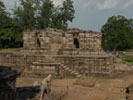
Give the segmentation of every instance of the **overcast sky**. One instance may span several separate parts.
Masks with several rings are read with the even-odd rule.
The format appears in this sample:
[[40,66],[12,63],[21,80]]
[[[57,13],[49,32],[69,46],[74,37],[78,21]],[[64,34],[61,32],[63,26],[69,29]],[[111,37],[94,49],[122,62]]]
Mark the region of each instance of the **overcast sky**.
[[[99,31],[103,24],[105,24],[105,23],[110,16],[117,15],[122,15],[127,17],[128,18],[133,18],[133,0],[73,0],[74,2],[75,12],[76,10],[75,16],[75,20],[74,18],[73,23],[69,23],[69,27],[74,27],[82,29],[90,30]],[[18,3],[18,0],[2,0],[0,1],[4,1],[4,2],[8,8],[8,9],[12,9],[10,8],[14,7],[15,1]],[[59,5],[61,4],[63,0],[54,0],[52,1],[56,4],[54,5]]]

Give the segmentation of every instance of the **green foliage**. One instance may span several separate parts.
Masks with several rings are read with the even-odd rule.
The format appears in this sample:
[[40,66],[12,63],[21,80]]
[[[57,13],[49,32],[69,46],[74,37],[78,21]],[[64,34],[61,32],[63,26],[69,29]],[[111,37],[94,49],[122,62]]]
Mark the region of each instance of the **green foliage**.
[[131,64],[133,64],[133,57],[131,56],[127,57],[123,57],[122,59],[127,62]]
[[113,16],[109,18],[105,25],[102,26],[101,32],[103,33],[102,38],[102,46],[104,50],[114,51],[117,50],[125,50],[133,48],[133,23],[132,19],[128,19],[123,16]]
[[66,22],[71,21],[72,23],[73,20],[75,11],[73,5],[73,1],[69,0],[67,0],[63,2],[63,6],[61,7],[62,19],[63,23],[67,29],[68,23]]
[[0,48],[5,48],[16,47],[20,47],[22,44],[22,36],[19,29],[20,29],[18,24],[15,20],[11,18],[7,12],[5,11],[5,7],[3,3],[1,1],[0,4],[0,12],[3,12],[1,13],[0,14]]
[[24,30],[30,29],[31,30],[35,28],[35,21],[36,23],[35,16],[35,11],[34,4],[33,0],[20,0],[21,4],[21,6],[20,6],[14,10],[15,19],[22,25]]
[[30,29],[30,30],[34,29],[38,29],[53,28],[61,29],[66,30],[68,26],[68,21],[72,21],[74,18],[74,14],[75,12],[73,4],[73,1],[69,0],[64,1],[62,7],[58,6],[59,7],[55,7],[52,1],[52,0],[25,0],[20,0],[21,2],[21,6],[17,7],[14,11],[15,19],[21,23],[22,27],[23,25],[25,30]]
[[129,52],[133,52],[133,49],[128,49],[125,51]]
[[9,53],[18,52],[21,50],[18,48],[10,48],[8,49],[0,49],[0,55],[5,55]]
[[0,27],[0,48],[5,48],[18,47],[22,46],[22,35],[19,31],[18,28],[19,30],[19,25],[18,27],[16,23],[13,19],[9,18],[4,21],[9,22],[5,24],[2,25],[4,26]]
[[60,10],[61,10],[59,6],[58,6],[54,8],[52,18],[52,22],[51,26],[52,28],[61,29],[63,30],[67,28],[66,27],[63,23],[62,18],[62,14]]
[[1,0],[0,3],[0,15],[5,14],[5,6]]
[[50,0],[43,0],[42,3],[42,7],[41,5],[40,9],[39,13],[40,11],[38,19],[38,25],[39,29],[43,29],[46,28],[51,27],[52,21],[52,17],[54,6],[53,2]]
[[62,7],[58,6],[54,8],[53,12],[52,21],[52,28],[62,29],[65,30],[68,28],[68,23],[69,21],[72,22],[74,18],[75,10],[74,11],[73,1],[69,0],[67,0],[63,2]]

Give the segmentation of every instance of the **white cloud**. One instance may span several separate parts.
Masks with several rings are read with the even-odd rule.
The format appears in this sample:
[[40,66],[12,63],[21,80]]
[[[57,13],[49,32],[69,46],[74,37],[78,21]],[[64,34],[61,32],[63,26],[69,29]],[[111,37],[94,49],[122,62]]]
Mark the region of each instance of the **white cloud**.
[[[103,10],[117,8],[119,3],[121,3],[119,2],[123,0],[82,0],[78,1],[80,0],[75,0],[76,4],[77,2],[79,7],[81,6],[83,7],[81,8],[92,8],[90,9],[94,8],[93,9]],[[80,3],[80,6],[79,5]]]
[[55,5],[58,6],[56,5],[61,5],[64,0],[52,0]]
[[101,2],[97,3],[97,8],[101,10],[107,9],[111,9],[116,8],[119,2],[119,0],[104,0],[104,1],[100,3]]
[[12,9],[15,5],[16,4],[14,3],[19,4],[18,0],[0,0],[3,1],[7,8],[8,9]]
[[[82,9],[82,10],[89,9],[104,10],[112,9],[116,8],[120,8],[120,6],[124,6],[124,8],[126,8],[130,6],[133,6],[133,0],[125,0],[127,1],[124,0],[73,0],[74,2],[74,4],[75,8]],[[7,4],[6,5],[8,9],[10,9],[14,7],[15,1],[16,1],[16,2],[19,6],[19,2],[18,1],[20,0],[0,0],[5,2],[3,3]],[[61,5],[64,0],[52,0],[55,5],[58,6],[56,5]],[[123,1],[125,2],[125,3],[121,5],[119,4]]]
[[97,1],[99,0],[84,0],[84,2],[80,2],[81,5],[85,8],[95,6]]
[[126,8],[132,6],[133,6],[133,0],[128,0],[128,1],[125,5]]
[[[3,1],[8,9],[10,9],[14,7],[16,2],[17,5],[19,5],[19,0],[0,0]],[[61,5],[64,0],[52,0],[55,5],[58,6],[56,5]]]

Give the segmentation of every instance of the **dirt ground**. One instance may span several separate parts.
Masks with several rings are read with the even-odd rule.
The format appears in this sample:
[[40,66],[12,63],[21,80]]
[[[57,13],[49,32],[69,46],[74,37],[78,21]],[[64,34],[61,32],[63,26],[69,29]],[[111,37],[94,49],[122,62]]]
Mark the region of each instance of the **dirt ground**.
[[[133,75],[125,74],[127,75],[122,75],[118,77],[113,79],[101,78],[92,77],[88,77],[84,79],[76,80],[78,79],[53,79],[52,82],[52,91],[68,91],[68,95],[65,98],[65,100],[109,100],[106,98],[125,98],[126,95],[123,90],[125,88],[131,83],[133,83]],[[33,85],[35,81],[39,82],[43,79],[39,78],[29,78],[19,77],[17,81],[17,87],[29,87]]]

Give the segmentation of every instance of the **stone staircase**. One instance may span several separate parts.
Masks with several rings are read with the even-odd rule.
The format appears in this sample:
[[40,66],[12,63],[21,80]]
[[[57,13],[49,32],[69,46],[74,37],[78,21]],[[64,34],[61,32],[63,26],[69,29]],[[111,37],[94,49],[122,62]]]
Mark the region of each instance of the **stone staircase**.
[[35,62],[31,63],[35,66],[55,66],[53,65],[57,66],[61,66],[61,68],[62,68],[66,71],[70,72],[70,73],[78,78],[81,78],[82,76],[80,73],[72,69],[71,68],[60,63],[53,58],[53,56],[47,55],[45,55],[45,56],[41,58]]
[[77,78],[81,78],[82,76],[80,73],[66,66],[63,66],[62,64],[62,68],[66,71],[70,72],[71,74],[76,76]]

